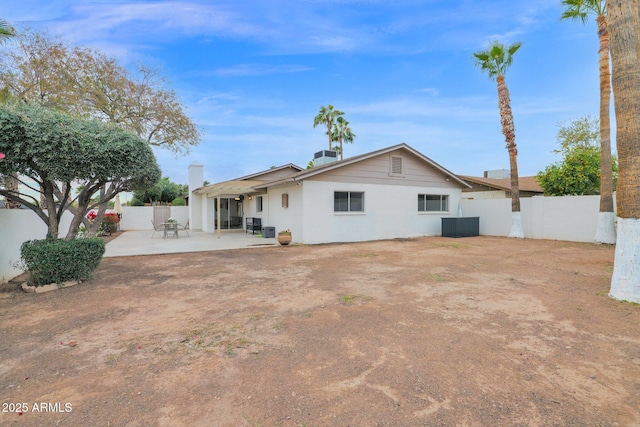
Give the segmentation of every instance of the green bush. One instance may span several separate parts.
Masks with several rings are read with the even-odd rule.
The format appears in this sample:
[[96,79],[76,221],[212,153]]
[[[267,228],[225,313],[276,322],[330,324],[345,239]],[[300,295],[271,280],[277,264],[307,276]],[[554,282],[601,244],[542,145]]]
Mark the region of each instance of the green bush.
[[174,199],[173,200],[171,203],[172,206],[186,206],[186,202],[184,198],[178,197]]
[[98,266],[105,251],[105,243],[103,239],[97,238],[81,238],[70,241],[66,241],[62,239],[54,240],[33,240],[24,242],[21,247],[21,257],[31,275],[33,286],[41,286],[52,283],[60,285],[65,281],[80,280],[87,280]]
[[134,197],[130,202],[130,206],[145,206],[145,203],[141,200],[137,198]]

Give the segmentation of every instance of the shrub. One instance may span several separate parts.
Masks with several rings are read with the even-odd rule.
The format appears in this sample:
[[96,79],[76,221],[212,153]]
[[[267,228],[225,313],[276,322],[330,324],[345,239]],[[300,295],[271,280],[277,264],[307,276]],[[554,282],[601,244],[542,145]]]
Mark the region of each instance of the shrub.
[[130,206],[145,206],[145,203],[141,200],[137,198],[134,197],[130,202]]
[[173,200],[171,203],[172,206],[186,206],[186,202],[184,198],[178,197],[174,199]]
[[60,285],[65,281],[76,280],[87,280],[98,266],[105,251],[105,243],[103,239],[97,238],[83,238],[70,241],[66,241],[62,239],[34,240],[24,242],[21,247],[21,257],[31,275],[33,286],[40,286],[52,283]]
[[103,235],[106,234],[111,234],[117,231],[120,220],[119,216],[115,213],[106,213],[104,216],[99,229],[99,233]]

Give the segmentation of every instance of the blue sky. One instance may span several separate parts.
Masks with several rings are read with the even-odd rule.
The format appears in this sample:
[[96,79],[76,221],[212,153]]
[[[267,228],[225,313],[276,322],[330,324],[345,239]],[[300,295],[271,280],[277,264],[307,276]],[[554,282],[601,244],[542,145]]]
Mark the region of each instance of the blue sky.
[[560,0],[288,0],[93,1],[79,0],[0,1],[0,16],[19,29],[29,27],[60,36],[72,44],[91,46],[119,59],[128,68],[140,62],[158,69],[171,83],[190,116],[202,131],[202,141],[189,155],[177,157],[167,150],[154,150],[164,175],[179,183],[187,183],[187,166],[195,160],[205,165],[205,179],[216,183],[291,162],[305,167],[314,153],[327,145],[323,129],[311,126],[320,106],[331,104],[345,112],[357,139],[344,149],[347,157],[405,142],[456,174],[481,176],[484,170],[508,168],[508,157],[500,126],[495,83],[473,66],[472,53],[486,47],[489,41],[523,42],[506,77],[510,91],[515,122],[520,176],[532,175],[559,159],[554,150],[558,125],[588,115],[597,116],[599,102],[596,25],[593,19],[587,23],[560,21]]

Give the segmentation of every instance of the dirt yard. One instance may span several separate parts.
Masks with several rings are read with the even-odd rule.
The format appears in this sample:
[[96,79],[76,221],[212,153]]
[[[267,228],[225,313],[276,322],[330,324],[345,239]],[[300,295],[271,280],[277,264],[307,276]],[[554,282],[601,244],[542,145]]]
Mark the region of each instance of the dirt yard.
[[94,279],[71,288],[35,295],[5,287],[0,295],[0,426],[617,426],[640,426],[640,305],[617,302],[607,297],[614,253],[613,247],[561,242],[478,237],[461,239],[427,238],[351,244],[281,247],[188,254],[104,259]]

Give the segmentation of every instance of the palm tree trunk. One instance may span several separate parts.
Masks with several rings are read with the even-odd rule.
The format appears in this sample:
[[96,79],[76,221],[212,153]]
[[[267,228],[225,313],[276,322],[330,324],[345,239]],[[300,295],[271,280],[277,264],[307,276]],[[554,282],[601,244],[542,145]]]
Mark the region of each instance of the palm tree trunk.
[[511,180],[512,218],[512,226],[508,237],[519,238],[524,238],[524,234],[522,228],[518,175],[517,160],[517,150],[515,140],[515,130],[510,102],[510,98],[504,75],[499,74],[496,79],[497,80],[499,108],[502,128],[502,132],[505,138],[506,146],[509,155]]
[[605,15],[601,15],[597,18],[599,41],[600,41],[599,54],[600,96],[600,127],[601,161],[600,170],[601,174],[600,191],[600,203],[598,223],[594,241],[598,243],[615,244],[616,238],[615,222],[613,200],[613,179],[610,132],[610,100],[611,94],[609,62],[609,34]]
[[618,236],[615,254],[610,296],[622,300],[626,300],[640,303],[640,265],[637,261],[640,257],[640,172],[638,168],[640,163],[640,0],[608,0],[609,28],[611,35],[612,78],[617,129],[617,144],[619,156],[619,169],[617,195]]
[[331,120],[328,116],[327,119],[327,126],[328,144],[328,148],[330,152],[332,149],[332,128],[331,130],[332,124]]

